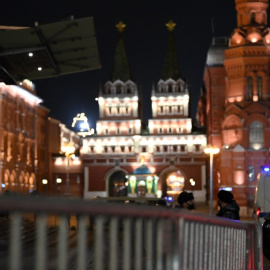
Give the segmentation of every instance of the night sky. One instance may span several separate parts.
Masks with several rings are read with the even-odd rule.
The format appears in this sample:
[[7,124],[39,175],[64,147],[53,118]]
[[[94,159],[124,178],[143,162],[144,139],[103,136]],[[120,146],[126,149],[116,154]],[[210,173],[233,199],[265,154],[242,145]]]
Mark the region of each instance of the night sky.
[[139,89],[143,95],[143,120],[151,119],[151,105],[150,100],[152,84],[156,85],[162,74],[169,33],[165,25],[169,20],[173,20],[177,25],[174,32],[174,36],[182,78],[187,80],[190,84],[191,106],[191,117],[195,117],[198,99],[203,81],[203,75],[207,52],[213,36],[229,36],[236,27],[236,19],[235,0],[172,0],[168,1],[152,0],[87,0],[66,1],[62,0],[45,1],[35,0],[11,0],[1,2],[0,19],[0,25],[27,26],[33,26],[36,21],[41,25],[68,19],[72,14],[75,18],[94,17],[97,40],[102,68],[98,70],[94,70],[80,73],[35,81],[37,95],[45,101],[41,104],[50,110],[50,116],[59,120],[71,128],[73,117],[81,112],[85,112],[89,120],[91,127],[95,127],[95,122],[98,118],[98,105],[95,99],[98,95],[100,86],[104,86],[110,75],[114,52],[119,36],[115,26],[121,19],[126,25],[123,36],[133,79],[138,85]]

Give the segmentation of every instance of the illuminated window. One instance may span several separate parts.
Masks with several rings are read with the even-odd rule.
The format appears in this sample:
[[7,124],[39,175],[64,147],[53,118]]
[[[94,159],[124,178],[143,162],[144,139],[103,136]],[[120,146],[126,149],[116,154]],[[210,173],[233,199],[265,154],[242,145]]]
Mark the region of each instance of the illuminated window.
[[178,128],[178,133],[183,133],[183,128],[181,127]]
[[159,128],[158,131],[159,134],[163,134],[163,128]]
[[180,152],[186,152],[186,145],[180,145]]
[[201,152],[201,145],[197,144],[195,144],[194,147],[194,151],[197,152]]
[[257,84],[258,98],[260,100],[262,100],[263,96],[262,82],[262,78],[260,75],[257,79]]
[[253,121],[255,122],[252,122],[249,128],[249,146],[251,149],[258,150],[263,148],[264,144],[264,138],[263,127],[262,123],[258,121]]
[[163,106],[159,106],[158,109],[159,107],[159,113],[162,114],[164,113],[164,109]]
[[177,108],[177,113],[179,114],[183,114],[183,105],[178,105]]
[[147,152],[147,150],[146,146],[142,146],[141,149],[142,152]]
[[253,96],[253,86],[252,77],[249,76],[247,79],[247,98],[248,100],[252,100]]

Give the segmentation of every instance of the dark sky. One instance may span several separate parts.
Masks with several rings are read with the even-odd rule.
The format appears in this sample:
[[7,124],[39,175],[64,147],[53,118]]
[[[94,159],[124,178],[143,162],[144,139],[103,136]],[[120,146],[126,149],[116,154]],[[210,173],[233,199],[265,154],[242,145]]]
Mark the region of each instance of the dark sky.
[[95,99],[98,95],[99,89],[109,78],[112,66],[113,57],[119,34],[114,26],[121,20],[127,25],[123,34],[125,45],[129,60],[132,77],[137,83],[140,90],[143,94],[143,117],[145,121],[151,117],[151,107],[150,100],[152,84],[156,84],[161,77],[168,38],[168,31],[164,24],[171,20],[177,23],[174,35],[182,77],[190,83],[191,107],[191,115],[194,119],[203,78],[204,67],[207,53],[213,34],[211,19],[214,23],[214,36],[229,36],[236,26],[235,0],[143,0],[78,0],[74,1],[54,0],[12,0],[1,3],[0,18],[0,25],[33,26],[36,20],[40,25],[64,20],[73,15],[75,19],[92,16],[94,18],[96,33],[102,69],[35,81],[37,94],[44,100],[43,105],[50,110],[50,116],[59,120],[70,128],[74,117],[78,113],[85,112],[89,120],[91,127],[95,126],[95,122],[98,118],[98,107]]

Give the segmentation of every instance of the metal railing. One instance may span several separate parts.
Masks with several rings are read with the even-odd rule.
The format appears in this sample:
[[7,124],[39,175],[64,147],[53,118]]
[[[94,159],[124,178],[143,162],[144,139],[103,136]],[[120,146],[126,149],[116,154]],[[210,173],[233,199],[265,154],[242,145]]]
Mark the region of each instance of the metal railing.
[[[0,198],[0,210],[3,217],[0,218],[0,269],[8,269],[12,270],[31,269],[41,270],[54,269],[60,270],[75,269],[113,270],[120,269],[157,270],[202,269],[212,270],[219,269],[262,269],[261,226],[256,222],[238,222],[206,215],[157,206],[153,206],[70,199],[17,197],[4,197]],[[10,213],[7,218],[6,213]]]

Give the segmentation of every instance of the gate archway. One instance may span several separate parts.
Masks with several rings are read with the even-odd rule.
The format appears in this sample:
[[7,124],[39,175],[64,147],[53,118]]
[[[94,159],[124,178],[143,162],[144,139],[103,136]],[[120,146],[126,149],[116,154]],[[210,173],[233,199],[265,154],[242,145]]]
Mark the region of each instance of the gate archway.
[[108,181],[108,196],[113,197],[123,197],[127,196],[127,190],[126,181],[127,183],[126,174],[122,171],[116,171],[110,175]]

